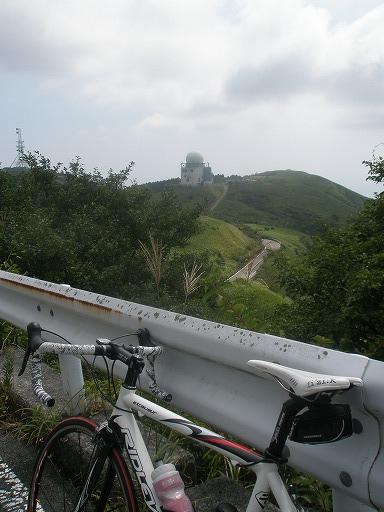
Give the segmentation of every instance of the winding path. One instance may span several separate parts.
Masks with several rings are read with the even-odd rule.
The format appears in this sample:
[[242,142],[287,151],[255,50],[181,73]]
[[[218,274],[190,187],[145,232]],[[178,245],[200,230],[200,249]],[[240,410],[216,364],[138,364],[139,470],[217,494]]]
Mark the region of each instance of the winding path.
[[240,278],[244,279],[249,280],[253,279],[257,272],[260,268],[264,261],[268,256],[270,252],[278,251],[281,247],[281,243],[276,240],[266,239],[262,239],[263,249],[251,260],[242,268],[230,277],[229,276],[228,281],[233,281]]
[[219,204],[224,198],[226,195],[228,191],[228,184],[224,184],[223,187],[223,191],[221,195],[210,208],[210,211],[213,211]]

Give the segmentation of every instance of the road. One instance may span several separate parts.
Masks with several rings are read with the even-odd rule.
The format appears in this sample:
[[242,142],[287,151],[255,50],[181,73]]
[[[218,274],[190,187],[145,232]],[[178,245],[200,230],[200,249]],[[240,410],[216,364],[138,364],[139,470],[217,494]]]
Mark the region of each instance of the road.
[[233,281],[240,278],[244,279],[249,280],[253,279],[259,269],[265,260],[268,256],[270,251],[278,251],[281,247],[281,243],[275,240],[266,239],[262,239],[263,249],[251,260],[242,268],[230,277],[227,281]]
[[22,512],[26,511],[28,492],[28,488],[31,477],[34,461],[38,452],[32,447],[28,446],[2,431],[0,433],[0,512]]
[[[3,430],[0,430],[0,512],[25,512],[26,508],[29,484],[32,476],[32,472],[38,451],[37,449],[15,438]],[[14,360],[14,372],[13,377],[14,389],[25,408],[37,404],[37,401],[32,391],[31,380],[30,365],[28,365],[24,374],[20,377],[17,375],[24,355],[24,351],[20,349],[15,349],[13,356]],[[61,389],[61,380],[60,375],[44,365],[43,368],[44,380],[46,387],[55,397],[58,410],[61,410],[64,406],[65,401]],[[4,351],[0,351],[0,373],[4,363]]]

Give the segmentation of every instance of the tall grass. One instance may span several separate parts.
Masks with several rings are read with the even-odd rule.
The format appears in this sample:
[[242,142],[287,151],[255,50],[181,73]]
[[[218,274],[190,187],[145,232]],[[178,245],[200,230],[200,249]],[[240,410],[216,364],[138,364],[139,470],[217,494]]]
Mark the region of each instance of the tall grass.
[[195,262],[194,262],[190,271],[189,272],[184,265],[183,281],[184,297],[185,295],[184,305],[187,301],[189,296],[197,290],[200,286],[199,282],[201,278],[204,273],[203,270],[201,273],[202,264],[199,265]]
[[165,260],[165,247],[161,240],[154,239],[150,234],[150,243],[148,248],[143,242],[139,241],[141,249],[145,259],[148,268],[154,280],[156,287],[157,293],[158,298],[160,294],[160,283],[162,278],[163,272],[163,268]]

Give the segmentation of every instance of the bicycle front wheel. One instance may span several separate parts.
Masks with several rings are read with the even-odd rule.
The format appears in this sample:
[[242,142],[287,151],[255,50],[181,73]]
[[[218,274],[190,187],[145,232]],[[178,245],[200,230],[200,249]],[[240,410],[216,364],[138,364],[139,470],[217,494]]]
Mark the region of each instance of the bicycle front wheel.
[[[98,449],[94,441],[97,425],[91,420],[81,417],[69,417],[58,424],[50,433],[45,440],[36,462],[31,483],[28,501],[28,512],[70,512],[74,511],[93,512],[127,511],[132,512],[137,512],[136,499],[133,484],[120,450],[112,447],[107,456],[99,461],[97,457]],[[97,471],[92,470],[97,466]]]

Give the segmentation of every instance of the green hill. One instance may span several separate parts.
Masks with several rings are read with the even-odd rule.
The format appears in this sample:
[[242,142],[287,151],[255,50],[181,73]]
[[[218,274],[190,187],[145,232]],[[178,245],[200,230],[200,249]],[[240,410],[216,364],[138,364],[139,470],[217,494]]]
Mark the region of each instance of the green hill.
[[303,172],[287,170],[285,171],[271,171],[248,177],[229,183],[228,191],[225,197],[214,210],[213,215],[229,222],[254,223],[291,228],[307,233],[313,233],[320,222],[340,226],[361,207],[366,198],[344,187],[324,178]]
[[222,193],[223,189],[223,185],[207,185],[203,187],[191,187],[181,186],[179,177],[174,179],[171,179],[162,181],[146,183],[144,186],[148,188],[156,195],[168,190],[173,190],[183,205],[197,203],[203,204],[206,209],[210,208]]
[[183,204],[200,202],[205,205],[207,214],[234,224],[260,224],[294,229],[306,233],[314,233],[320,223],[327,223],[336,226],[340,226],[361,207],[366,198],[344,187],[322,177],[299,171],[285,170],[277,170],[244,177],[234,176],[226,180],[229,189],[222,201],[210,212],[210,208],[223,193],[224,187],[222,183],[203,187],[187,187],[181,186],[178,179],[146,184],[153,192],[158,193],[166,189],[174,189]]
[[207,251],[220,265],[224,271],[228,273],[228,276],[240,267],[243,263],[249,259],[252,254],[260,250],[262,247],[259,241],[249,237],[242,232],[237,227],[219,219],[203,216],[200,218],[201,224],[201,228],[199,232],[191,238],[187,246],[180,250],[184,252],[192,252],[197,253]]

